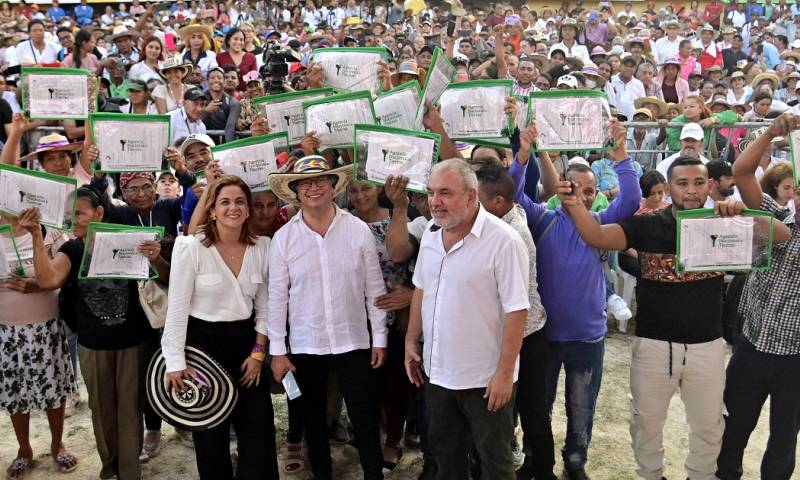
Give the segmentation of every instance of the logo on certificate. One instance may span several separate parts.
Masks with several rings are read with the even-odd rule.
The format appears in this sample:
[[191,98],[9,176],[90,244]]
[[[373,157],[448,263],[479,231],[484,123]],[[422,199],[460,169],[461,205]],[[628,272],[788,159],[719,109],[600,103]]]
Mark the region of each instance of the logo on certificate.
[[719,236],[715,234],[711,234],[710,237],[712,244],[712,248],[716,246],[716,242]]
[[125,146],[128,141],[129,140],[124,139],[120,139],[119,141],[121,145],[121,149],[124,153],[125,149]]

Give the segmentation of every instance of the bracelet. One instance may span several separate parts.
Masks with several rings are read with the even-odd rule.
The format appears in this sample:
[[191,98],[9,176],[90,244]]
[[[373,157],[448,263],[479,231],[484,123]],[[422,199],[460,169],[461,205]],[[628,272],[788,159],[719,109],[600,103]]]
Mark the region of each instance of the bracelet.
[[252,352],[249,357],[250,358],[263,363],[266,357],[266,353],[264,352]]
[[251,350],[251,353],[266,353],[266,346],[258,343],[254,343],[254,344]]

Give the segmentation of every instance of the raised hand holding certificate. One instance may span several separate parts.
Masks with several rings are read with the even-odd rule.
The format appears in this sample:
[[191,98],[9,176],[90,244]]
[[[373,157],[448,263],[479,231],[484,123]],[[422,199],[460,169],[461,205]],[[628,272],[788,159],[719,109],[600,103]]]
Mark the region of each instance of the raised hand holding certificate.
[[427,182],[433,163],[438,159],[439,145],[441,138],[438,134],[370,125],[355,125],[356,142],[355,147],[354,175],[356,180],[383,185],[389,175],[409,177],[408,190],[426,194]]
[[152,172],[165,170],[166,166],[163,159],[165,149],[171,145],[170,119],[168,115],[101,113],[91,114],[89,122],[93,138],[99,152],[96,170],[103,172]]
[[420,100],[419,83],[414,80],[405,83],[381,95],[374,101],[374,105],[377,123],[382,126],[406,129],[415,129],[415,117]]
[[528,121],[535,121],[540,133],[537,145],[537,151],[553,151],[599,149],[604,147],[607,137],[607,125],[610,118],[610,111],[607,98],[603,92],[590,90],[561,90],[557,91],[533,92],[530,95],[531,115]]
[[751,271],[768,269],[771,261],[773,226],[773,217],[767,212],[752,210],[745,210],[742,216],[728,217],[716,217],[712,209],[697,209],[677,212],[677,272],[729,271]]
[[22,108],[29,111],[29,118],[43,120],[86,119],[90,113],[96,110],[96,81],[89,70],[31,67],[22,69],[21,80],[22,96]]
[[289,136],[290,145],[297,145],[306,133],[303,106],[303,102],[326,97],[334,94],[333,87],[320,89],[265,96],[254,99],[253,103],[266,119],[271,132],[287,132]]
[[[11,225],[0,225],[0,280],[10,279],[13,272],[24,276],[24,271],[20,271],[22,263],[18,251],[12,229]],[[15,265],[19,267],[14,268]]]
[[511,95],[513,82],[509,80],[488,80],[484,81],[471,81],[451,84],[440,97],[441,113],[445,129],[452,140],[488,139],[506,137],[510,136],[513,122],[510,116],[505,113],[505,98]]
[[134,227],[122,225],[99,223],[91,223],[88,228],[81,265],[79,271],[79,278],[96,279],[104,279],[113,278],[122,279],[145,280],[158,277],[157,272],[150,267],[149,260],[138,252],[137,248],[145,241],[159,241],[164,235],[164,227]]
[[315,49],[312,53],[311,62],[322,65],[325,71],[325,84],[341,92],[353,92],[366,90],[375,95],[379,92],[380,83],[377,75],[379,68],[378,61],[385,61],[387,57],[387,50],[382,47],[371,47],[369,48],[325,48]]
[[245,181],[253,192],[264,191],[268,189],[267,176],[277,170],[277,154],[288,150],[289,146],[288,135],[285,131],[277,133],[242,139],[211,148],[212,155],[219,163],[220,168],[227,174],[236,176]]
[[354,124],[360,124],[375,125],[375,114],[371,94],[365,91],[336,95],[303,103],[305,113],[306,125],[306,131],[315,131],[320,141],[320,150],[335,148],[349,148],[353,145],[354,137]]
[[77,183],[76,179],[0,164],[0,212],[18,217],[24,209],[33,207],[38,208],[41,214],[40,224],[60,230],[71,230],[74,220],[74,212],[75,208]]
[[424,129],[422,119],[424,115],[425,107],[426,102],[436,103],[455,77],[457,73],[456,69],[448,59],[446,55],[439,47],[435,47],[434,52],[426,78],[421,100],[419,103],[416,115],[415,127],[420,130]]

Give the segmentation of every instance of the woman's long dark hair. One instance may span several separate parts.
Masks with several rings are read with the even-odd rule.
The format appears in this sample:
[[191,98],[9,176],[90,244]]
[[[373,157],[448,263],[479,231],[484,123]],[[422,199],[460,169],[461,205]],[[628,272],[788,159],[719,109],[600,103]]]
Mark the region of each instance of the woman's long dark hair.
[[91,41],[92,37],[92,33],[86,30],[81,29],[75,36],[75,42],[73,52],[73,60],[76,68],[80,68],[81,64],[82,46],[87,42]]

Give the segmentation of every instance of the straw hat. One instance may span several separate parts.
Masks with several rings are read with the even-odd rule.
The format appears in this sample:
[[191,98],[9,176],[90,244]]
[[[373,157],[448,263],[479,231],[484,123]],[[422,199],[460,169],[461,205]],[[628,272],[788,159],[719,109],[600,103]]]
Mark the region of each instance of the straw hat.
[[139,32],[135,30],[131,30],[123,25],[119,25],[115,26],[110,37],[110,41],[113,42],[120,38],[126,37],[130,37],[134,39],[139,37]]
[[751,83],[751,87],[755,88],[758,85],[763,81],[768,80],[772,85],[773,90],[775,90],[781,85],[781,81],[777,74],[771,71],[767,71],[759,74],[755,77]]
[[653,120],[652,112],[647,108],[637,108],[634,112],[633,116],[635,119],[635,116],[639,114],[644,115],[649,119],[647,120]]
[[790,50],[786,50],[788,51],[785,51],[780,54],[780,58],[784,60],[790,59],[794,60],[796,64],[800,64],[800,53]]
[[180,69],[183,71],[181,79],[184,81],[193,70],[193,66],[189,63],[184,63],[183,59],[177,57],[173,57],[166,60],[158,71],[159,76],[160,76],[166,81],[167,79],[165,74],[167,70],[176,69]]
[[353,169],[351,165],[342,166],[334,169],[329,166],[328,162],[324,157],[317,155],[311,155],[299,159],[295,163],[291,171],[287,173],[274,173],[270,175],[268,179],[270,188],[276,195],[279,198],[285,202],[296,205],[300,204],[299,200],[295,191],[290,186],[292,182],[309,178],[328,176],[333,176],[337,177],[334,187],[334,196],[342,192],[347,186],[350,180]]
[[530,54],[524,55],[520,58],[520,62],[524,60],[533,62],[536,65],[540,72],[548,71],[550,67],[550,63],[546,56],[539,54],[535,54]]
[[20,161],[27,161],[38,157],[38,154],[48,152],[56,152],[63,151],[73,153],[80,151],[83,147],[83,142],[76,142],[70,143],[66,136],[58,134],[51,134],[41,137],[39,140],[36,150],[21,158]]
[[213,38],[213,28],[209,25],[201,24],[191,24],[183,27],[179,29],[177,33],[184,41],[184,43],[188,43],[187,40],[195,33],[200,33],[204,35],[210,39]]
[[411,75],[419,77],[419,71],[417,63],[415,60],[407,60],[400,63],[396,72],[391,75],[391,80],[394,85],[399,85],[399,78],[401,74]]
[[640,97],[635,100],[634,105],[636,109],[642,108],[646,108],[645,106],[649,104],[654,105],[658,107],[658,116],[660,117],[664,116],[667,112],[667,103],[660,99],[656,97],[650,96],[645,97]]
[[679,114],[682,114],[683,110],[682,104],[678,103],[667,103],[666,105],[667,107],[666,112],[670,112],[668,111],[673,109],[678,110]]
[[210,355],[195,347],[189,345],[185,346],[185,359],[187,367],[193,367],[197,373],[192,379],[183,379],[187,389],[182,393],[172,389],[168,391],[164,381],[166,369],[166,362],[160,349],[149,363],[146,378],[146,394],[149,403],[160,417],[172,425],[188,431],[203,431],[216,427],[225,421],[234,410],[238,397],[238,390],[230,376]]

